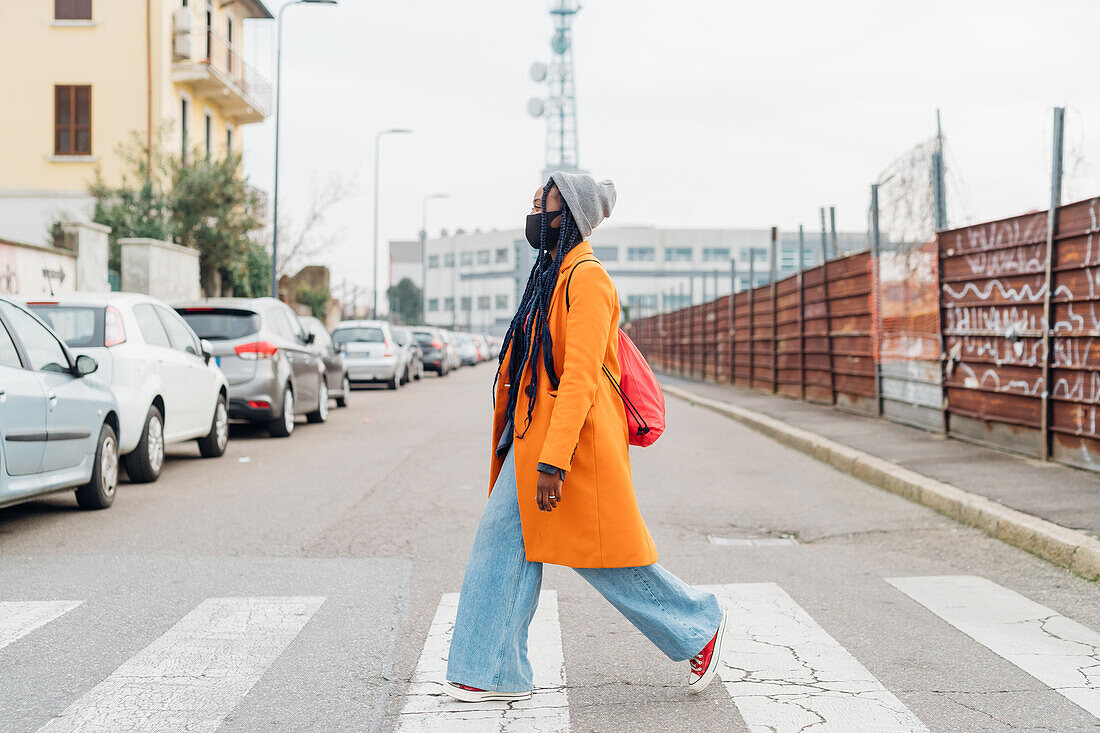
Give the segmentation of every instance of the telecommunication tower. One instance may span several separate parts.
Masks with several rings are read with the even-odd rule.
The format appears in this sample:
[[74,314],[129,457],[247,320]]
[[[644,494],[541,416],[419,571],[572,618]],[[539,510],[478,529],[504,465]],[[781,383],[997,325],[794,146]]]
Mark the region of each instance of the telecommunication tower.
[[558,170],[574,172],[579,171],[578,137],[572,46],[572,22],[580,7],[577,0],[551,0],[550,12],[554,25],[554,33],[550,42],[553,57],[549,66],[540,62],[534,63],[530,70],[531,80],[548,85],[546,98],[535,97],[528,102],[528,111],[534,117],[546,117],[545,167],[542,177],[543,181],[547,180],[550,174]]

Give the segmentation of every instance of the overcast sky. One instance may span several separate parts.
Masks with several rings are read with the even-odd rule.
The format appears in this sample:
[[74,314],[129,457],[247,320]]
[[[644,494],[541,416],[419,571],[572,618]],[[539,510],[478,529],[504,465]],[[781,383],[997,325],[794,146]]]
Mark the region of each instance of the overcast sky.
[[[1067,110],[1067,200],[1100,193],[1100,49],[1100,3],[1095,0],[859,0],[744,2],[725,0],[587,0],[576,18],[574,40],[582,168],[615,181],[619,195],[613,223],[689,227],[815,227],[820,205],[836,205],[840,229],[865,230],[869,186],[893,160],[935,133],[935,109],[940,107],[949,151],[949,207],[954,223],[1000,217],[1047,206],[1052,106],[1065,105]],[[547,0],[342,0],[337,7],[300,5],[284,15],[281,187],[281,214],[299,220],[314,185],[333,175],[356,177],[355,194],[338,206],[328,227],[342,242],[319,258],[333,270],[333,283],[370,281],[374,134],[382,128],[409,127],[415,134],[382,138],[380,240],[416,238],[423,195],[440,192],[452,198],[430,206],[429,230],[522,227],[543,162],[545,122],[528,116],[525,103],[545,90],[527,77],[532,61],[549,61],[552,29]],[[255,184],[271,191],[273,119],[245,131],[245,169]],[[248,56],[274,81],[275,23],[253,23]],[[274,14],[283,3],[267,0]]]

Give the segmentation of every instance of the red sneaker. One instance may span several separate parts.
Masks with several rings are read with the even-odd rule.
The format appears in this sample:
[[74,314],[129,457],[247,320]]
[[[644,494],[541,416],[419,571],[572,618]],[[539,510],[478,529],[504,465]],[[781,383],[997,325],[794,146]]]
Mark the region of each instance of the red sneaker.
[[510,702],[526,700],[532,697],[532,691],[518,692],[505,692],[486,690],[444,680],[443,686],[443,692],[454,699],[464,702],[480,702],[495,701]]
[[703,691],[710,683],[717,673],[720,663],[724,633],[726,626],[728,611],[724,610],[720,624],[715,635],[708,643],[696,656],[689,660],[690,668],[688,687],[690,691],[696,693]]

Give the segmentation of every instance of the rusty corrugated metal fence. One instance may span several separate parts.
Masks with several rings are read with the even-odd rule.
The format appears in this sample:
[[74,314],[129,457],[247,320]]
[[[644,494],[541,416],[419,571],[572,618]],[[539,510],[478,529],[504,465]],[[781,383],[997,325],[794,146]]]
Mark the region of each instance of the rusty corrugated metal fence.
[[[1100,275],[1100,197],[1058,207],[1050,229],[1046,211],[940,232],[934,245],[917,246],[902,259],[890,252],[875,260],[868,252],[838,258],[776,282],[628,324],[627,331],[655,367],[694,378],[725,382],[947,432],[952,436],[1100,471]],[[898,298],[909,298],[911,309],[897,309]]]

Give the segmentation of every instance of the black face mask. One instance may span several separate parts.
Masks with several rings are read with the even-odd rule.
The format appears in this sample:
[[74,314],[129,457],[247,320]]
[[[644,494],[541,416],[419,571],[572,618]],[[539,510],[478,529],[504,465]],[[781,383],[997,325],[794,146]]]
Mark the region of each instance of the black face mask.
[[530,214],[526,218],[526,227],[525,232],[527,240],[532,248],[536,250],[540,248],[540,240],[542,217],[546,217],[546,249],[553,249],[557,244],[560,233],[560,226],[554,229],[549,225],[553,220],[561,215],[561,211]]

